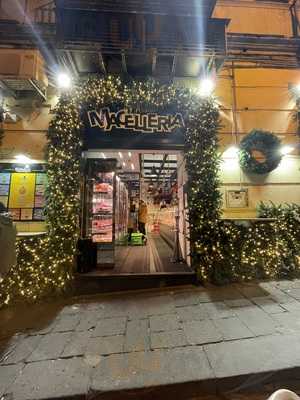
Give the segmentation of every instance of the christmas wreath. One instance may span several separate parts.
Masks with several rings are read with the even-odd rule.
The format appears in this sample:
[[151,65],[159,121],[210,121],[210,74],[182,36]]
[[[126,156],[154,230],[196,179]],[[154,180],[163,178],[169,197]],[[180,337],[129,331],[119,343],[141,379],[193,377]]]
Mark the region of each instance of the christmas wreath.
[[[239,159],[242,170],[247,173],[260,174],[266,174],[278,167],[282,157],[280,153],[280,149],[281,143],[280,139],[273,134],[272,133],[259,130],[252,130],[247,136],[243,138],[240,144]],[[261,154],[261,158],[255,157],[255,152]]]

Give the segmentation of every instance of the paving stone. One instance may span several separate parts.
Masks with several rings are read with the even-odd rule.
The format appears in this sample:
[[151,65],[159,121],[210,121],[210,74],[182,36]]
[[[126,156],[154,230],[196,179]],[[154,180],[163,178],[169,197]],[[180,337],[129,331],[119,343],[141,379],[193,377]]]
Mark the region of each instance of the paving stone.
[[291,288],[293,289],[288,289],[283,291],[288,294],[290,296],[296,299],[296,300],[300,300],[300,288]]
[[177,308],[177,312],[179,320],[184,322],[185,321],[198,321],[206,319],[210,318],[209,317],[208,313],[206,312],[204,308],[204,304],[199,304],[201,305],[188,306]]
[[84,362],[82,358],[74,358],[70,359],[37,362],[26,365],[22,372],[17,378],[13,386],[13,400],[27,400],[63,398],[68,398],[72,396],[86,396],[88,389],[90,368]]
[[122,353],[124,350],[124,343],[125,337],[122,335],[117,335],[113,336],[108,336],[102,337],[90,338],[88,344],[86,351],[86,355],[106,355],[118,353]]
[[90,332],[75,332],[70,336],[70,340],[69,341],[66,345],[61,356],[62,357],[70,357],[83,355],[86,351],[90,338]]
[[189,291],[187,292],[182,292],[175,294],[174,295],[174,299],[175,305],[176,307],[180,307],[199,304],[200,301],[199,296],[199,292],[197,291]]
[[75,330],[75,329],[78,324],[80,320],[80,316],[77,314],[67,314],[69,315],[65,315],[61,318],[58,318],[52,332],[64,332],[71,331]]
[[177,315],[175,314],[165,314],[167,315],[159,316],[151,316],[149,320],[150,320],[150,329],[152,332],[169,331],[177,330],[181,327],[180,326]]
[[298,366],[300,362],[300,352],[294,350],[299,348],[300,342],[300,336],[292,335],[287,336],[277,335],[269,336],[238,341],[214,344],[203,346],[217,378],[226,377],[270,371],[275,371]]
[[187,341],[184,332],[180,330],[176,330],[178,331],[158,332],[151,333],[151,349],[168,348],[178,347],[182,347],[187,345]]
[[158,315],[171,314],[175,313],[175,305],[173,297],[170,295],[161,295],[163,296],[149,297],[145,297],[137,298],[132,302],[130,307],[128,310],[128,314],[130,319],[138,319],[148,317],[154,315]]
[[210,379],[214,377],[204,352],[201,347],[188,347],[168,350],[159,350],[148,352],[141,352],[117,355],[106,356],[93,371],[91,386],[91,390],[100,392],[147,387],[165,385],[175,383],[180,383]]
[[125,352],[136,351],[141,351],[149,349],[149,322],[147,318],[142,320],[133,320],[128,322],[126,331],[125,344]]
[[59,313],[59,317],[61,317],[67,315],[77,314],[80,313],[83,307],[81,304],[74,304],[72,305],[67,305],[62,308]]
[[62,353],[64,349],[72,337],[72,333],[68,332],[62,333],[52,333],[42,336],[36,348],[32,353],[26,360],[28,362],[46,360],[52,360],[58,358]]
[[17,334],[13,336],[13,337],[5,339],[0,340],[0,364],[7,358],[9,354],[11,354],[13,350],[26,336]]
[[295,300],[295,301],[282,304],[281,305],[284,309],[291,312],[295,312],[300,311],[300,302]]
[[250,284],[249,285],[245,284],[241,285],[238,285],[236,286],[237,288],[246,298],[250,299],[253,297],[263,297],[268,296],[268,292],[259,286]]
[[42,338],[42,336],[30,336],[26,337],[20,336],[16,345],[12,348],[8,348],[7,352],[7,356],[4,356],[4,358],[2,362],[2,364],[15,364],[25,360],[37,347],[39,344]]
[[214,322],[219,330],[222,334],[224,340],[232,340],[237,339],[250,338],[254,336],[254,334],[236,317],[229,317],[231,318],[215,319]]
[[79,323],[76,327],[75,330],[78,331],[85,331],[93,329],[97,324],[100,317],[100,316],[97,312],[93,311],[87,311],[81,314]]
[[209,319],[228,318],[236,315],[234,310],[233,309],[228,307],[224,302],[216,302],[212,303],[207,303],[202,305],[204,311],[208,316]]
[[252,301],[266,312],[266,313],[271,314],[275,314],[285,312],[285,309],[282,307],[275,301],[272,298],[268,297],[254,297],[253,296]]
[[187,340],[188,344],[200,344],[217,342],[222,340],[223,338],[222,334],[219,331],[213,321],[209,320],[203,321],[195,321],[187,322],[183,323],[184,330]]
[[249,307],[253,307],[253,303],[249,300],[245,298],[239,298],[241,299],[224,300],[224,303],[230,308],[236,308]]
[[5,394],[12,391],[11,390],[12,386],[16,378],[24,366],[23,364],[19,363],[20,364],[10,365],[6,365],[0,366],[0,397]]
[[214,295],[212,296],[213,300],[211,301],[217,301],[234,300],[243,299],[244,297],[235,287],[234,285],[231,285],[227,287],[216,287],[213,291],[211,290],[207,292],[211,294],[214,292]]
[[119,318],[115,318],[103,319],[99,320],[94,330],[91,335],[92,337],[103,336],[108,336],[124,334],[125,332],[126,325],[127,319],[126,317],[117,317]]
[[236,311],[238,317],[256,336],[272,334],[276,332],[276,326],[274,321],[269,315],[259,308],[255,307],[256,308],[238,309]]
[[300,310],[297,312],[288,312],[280,314],[277,314],[272,316],[275,322],[276,326],[278,326],[282,329],[279,330],[284,333],[287,333],[300,332]]

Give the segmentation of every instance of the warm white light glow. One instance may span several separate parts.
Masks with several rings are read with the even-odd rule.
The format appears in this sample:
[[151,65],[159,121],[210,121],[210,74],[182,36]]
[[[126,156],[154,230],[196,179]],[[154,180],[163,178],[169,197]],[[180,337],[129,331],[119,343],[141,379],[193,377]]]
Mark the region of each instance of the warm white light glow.
[[123,154],[120,152],[118,153],[120,158],[123,159]]
[[205,78],[200,81],[199,90],[199,92],[200,96],[206,97],[211,95],[215,87],[215,82],[210,78]]
[[106,158],[106,155],[102,152],[101,154],[102,158]]
[[287,146],[282,146],[280,150],[280,153],[283,155],[287,155],[291,153],[291,152],[295,149],[291,146],[285,145]]
[[132,155],[132,154],[129,150],[128,155],[130,158]]
[[124,168],[126,165],[126,163],[124,162],[122,164]]
[[57,83],[60,88],[66,89],[70,87],[71,85],[71,78],[68,74],[63,72],[64,73],[59,73],[57,77]]
[[294,89],[299,95],[300,93],[300,83],[296,85],[295,85]]
[[134,165],[135,164],[131,163],[131,169],[134,170]]
[[21,154],[19,154],[14,157],[18,163],[27,164],[29,164],[33,162],[30,158],[25,155]]
[[238,153],[239,151],[238,147],[234,146],[232,146],[228,148],[223,152],[223,158],[236,158],[238,157]]

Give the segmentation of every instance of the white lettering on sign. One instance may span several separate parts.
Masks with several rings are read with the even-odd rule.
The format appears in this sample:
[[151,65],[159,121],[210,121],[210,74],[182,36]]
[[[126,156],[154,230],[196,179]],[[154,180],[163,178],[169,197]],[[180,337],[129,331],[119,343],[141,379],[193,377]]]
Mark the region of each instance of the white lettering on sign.
[[103,108],[98,111],[94,110],[87,112],[89,123],[92,128],[98,127],[108,132],[112,130],[112,128],[125,129],[142,132],[155,132],[170,133],[177,128],[184,128],[185,126],[184,120],[181,113],[163,115],[152,113],[129,113],[126,109],[122,109],[116,112],[111,112],[109,108]]

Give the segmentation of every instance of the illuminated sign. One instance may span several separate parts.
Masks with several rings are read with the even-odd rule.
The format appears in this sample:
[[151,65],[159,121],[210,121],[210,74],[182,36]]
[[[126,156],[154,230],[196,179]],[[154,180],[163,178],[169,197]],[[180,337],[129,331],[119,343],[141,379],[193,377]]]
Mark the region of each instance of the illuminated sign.
[[129,113],[126,109],[122,109],[116,112],[109,110],[111,109],[107,107],[99,110],[100,111],[92,110],[87,112],[89,124],[91,128],[97,127],[106,132],[111,132],[113,128],[120,129],[129,130],[137,132],[150,133],[170,133],[177,128],[185,128],[184,120],[181,113],[161,115],[156,113]]

